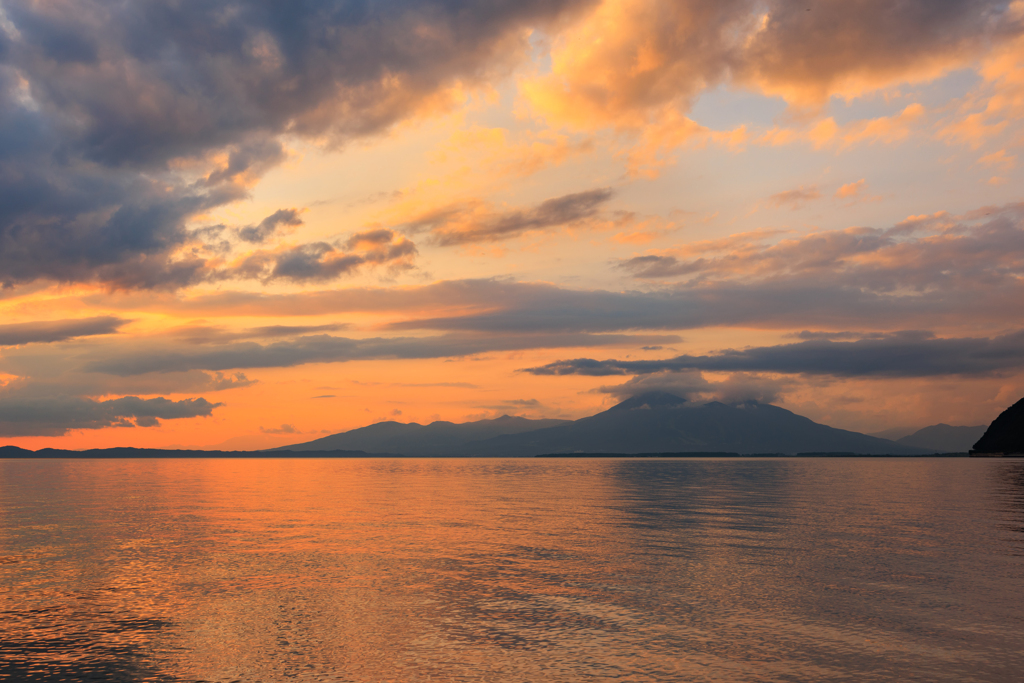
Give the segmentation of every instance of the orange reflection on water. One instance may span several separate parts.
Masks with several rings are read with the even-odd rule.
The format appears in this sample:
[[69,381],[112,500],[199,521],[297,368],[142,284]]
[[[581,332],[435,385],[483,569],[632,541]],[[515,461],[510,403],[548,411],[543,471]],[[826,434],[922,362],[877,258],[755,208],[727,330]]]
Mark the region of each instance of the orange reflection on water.
[[[971,671],[996,681],[1020,663],[1019,596],[1020,490],[1009,464],[930,460],[691,460],[658,462],[603,460],[379,460],[234,460],[0,461],[0,549],[4,612],[1,678],[93,675],[118,680],[577,680],[621,677],[630,680],[818,680],[837,676],[889,681],[894,674],[948,681]],[[992,510],[1019,523],[1015,532],[992,522]]]

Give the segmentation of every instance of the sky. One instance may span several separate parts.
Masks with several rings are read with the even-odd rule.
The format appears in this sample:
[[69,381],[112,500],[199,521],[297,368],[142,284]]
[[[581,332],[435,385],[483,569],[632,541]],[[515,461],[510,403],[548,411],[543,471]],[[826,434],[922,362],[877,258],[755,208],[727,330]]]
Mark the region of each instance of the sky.
[[985,425],[1024,393],[1024,3],[947,0],[416,0],[159,2],[147,0],[0,0],[0,442],[31,448],[139,447],[249,449],[296,443],[385,420],[461,422],[503,415],[579,419],[645,390],[669,390],[696,402],[766,401],[835,427],[900,436],[930,424]]

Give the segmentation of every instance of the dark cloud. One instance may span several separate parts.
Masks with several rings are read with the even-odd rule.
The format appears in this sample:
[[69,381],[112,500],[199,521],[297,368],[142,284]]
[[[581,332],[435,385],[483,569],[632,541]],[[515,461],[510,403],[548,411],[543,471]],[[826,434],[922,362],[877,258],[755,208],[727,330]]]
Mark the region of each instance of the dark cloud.
[[234,276],[244,278],[260,278],[266,281],[278,279],[286,279],[294,282],[325,281],[353,271],[365,261],[359,255],[344,254],[325,242],[320,242],[283,249],[275,252],[259,252],[248,257],[232,272]]
[[283,424],[277,428],[268,428],[260,427],[260,432],[267,434],[294,434],[301,433],[293,425],[287,424]]
[[491,409],[520,408],[536,408],[544,406],[538,399],[509,399],[502,402],[496,406],[484,406]]
[[261,243],[273,236],[279,226],[301,226],[303,222],[299,217],[299,209],[281,209],[267,217],[257,225],[240,228],[237,232],[239,238],[245,242],[254,243]]
[[[183,350],[177,347],[151,348],[141,352],[127,349],[108,348],[81,356],[84,372],[129,376],[150,373],[175,373],[193,370],[220,371],[251,368],[288,367],[309,363],[401,358],[410,359],[461,357],[492,351],[506,351],[541,348],[588,347],[628,343],[633,344],[655,341],[675,343],[679,339],[671,335],[634,335],[608,334],[598,335],[570,333],[566,334],[475,335],[455,334],[418,338],[409,337],[357,339],[324,335],[313,335],[265,345],[252,342],[246,342]],[[17,367],[18,358],[6,358],[5,365]]]
[[[880,339],[887,337],[885,333],[845,331],[827,332],[829,331],[812,331],[804,330],[799,332],[785,335],[786,337],[796,338],[807,341],[810,340],[829,340],[833,341],[867,339],[871,338]],[[927,332],[917,331],[911,331],[910,334],[928,334]]]
[[214,408],[224,405],[198,398],[175,401],[160,397],[147,399],[131,396],[103,401],[75,396],[44,396],[24,395],[17,392],[0,392],[0,436],[59,436],[73,430],[99,429],[111,427],[158,426],[160,419],[180,419],[211,415]]
[[63,341],[78,337],[111,334],[130,321],[110,316],[102,316],[90,318],[46,321],[0,325],[0,346],[11,346],[32,343],[46,343]]
[[403,230],[413,233],[428,232],[433,242],[441,246],[450,246],[478,242],[491,242],[516,237],[526,232],[568,225],[596,215],[602,205],[611,199],[613,192],[609,187],[567,195],[547,200],[528,210],[499,211],[474,205],[447,207],[400,226]]
[[353,272],[365,265],[386,267],[393,272],[414,268],[413,261],[418,252],[413,242],[389,230],[376,230],[369,233],[360,233],[347,240],[346,245],[359,251],[347,252],[325,242],[319,242],[269,251],[258,251],[246,257],[238,264],[218,274],[217,278],[258,278],[265,282],[281,279],[299,283],[328,281]]
[[578,359],[561,361],[522,370],[535,375],[587,375],[591,376],[632,375],[699,370],[722,372],[737,371],[840,376],[845,377],[924,377],[958,375],[984,376],[1016,371],[1024,367],[1024,330],[992,338],[938,338],[926,332],[914,331],[846,342],[816,340],[783,345],[736,350],[731,349],[704,356],[682,355],[671,359],[638,361]]
[[1000,0],[853,0],[846,2],[808,4],[777,0],[767,4],[767,21],[743,47],[742,62],[735,67],[738,80],[756,80],[775,90],[800,89],[807,100],[824,101],[831,90],[850,80],[885,83],[920,70],[932,68],[938,63],[979,53],[994,42],[1019,32],[1020,26],[1008,21],[1007,2]]
[[[245,196],[255,180],[285,157],[281,135],[305,136],[333,144],[380,133],[424,106],[440,104],[449,85],[482,82],[523,55],[529,45],[523,28],[546,24],[578,3],[567,1],[342,3],[320,0],[284,5],[258,1],[218,0],[201,3],[170,3],[154,0],[113,4],[99,0],[39,4],[28,0],[12,0],[3,4],[4,26],[0,28],[0,283],[11,284],[44,278],[64,282],[102,281],[116,288],[180,288],[207,278],[208,257],[184,227],[193,216]],[[280,267],[283,278],[318,279],[345,271],[341,264],[311,264],[317,255],[300,251]]]
[[750,373],[734,373],[721,382],[712,382],[706,379],[699,370],[685,370],[680,372],[667,371],[635,376],[623,384],[604,386],[594,389],[594,393],[606,393],[621,398],[641,395],[653,391],[665,391],[695,402],[715,400],[731,404],[753,401],[761,403],[773,403],[789,388],[796,383],[788,378],[772,378]]
[[[915,320],[920,322],[944,319],[951,321],[1002,319],[1012,311],[1024,314],[1024,287],[1015,284],[991,293],[992,298],[980,301],[964,292],[931,291],[921,295],[895,296],[822,281],[799,283],[726,283],[697,287],[668,288],[650,292],[579,291],[538,284],[495,286],[495,298],[480,303],[481,311],[452,316],[411,319],[390,324],[389,329],[410,330],[473,331],[491,333],[643,330],[678,330],[714,326],[760,325],[774,329],[811,324],[842,326],[857,324],[878,327],[894,327]],[[490,283],[480,283],[484,292]]]
[[170,331],[170,336],[192,344],[201,344],[222,343],[246,339],[294,337],[316,333],[332,332],[347,329],[350,325],[343,323],[331,324],[296,326],[278,325],[257,327],[238,330],[229,330],[224,328],[205,325],[193,325],[177,328]]
[[215,372],[206,375],[210,380],[204,385],[200,385],[203,390],[210,391],[217,391],[247,387],[258,383],[258,380],[251,380],[243,373],[239,372],[228,374],[220,372]]

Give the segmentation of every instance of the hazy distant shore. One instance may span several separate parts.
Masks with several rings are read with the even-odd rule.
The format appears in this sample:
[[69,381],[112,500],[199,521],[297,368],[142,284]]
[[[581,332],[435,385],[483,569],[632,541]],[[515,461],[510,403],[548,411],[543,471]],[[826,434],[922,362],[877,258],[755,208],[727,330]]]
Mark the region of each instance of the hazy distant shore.
[[860,454],[851,452],[769,453],[703,452],[630,453],[554,453],[531,456],[476,456],[456,455],[410,456],[402,454],[336,450],[318,451],[234,451],[166,449],[122,448],[94,449],[78,451],[47,448],[34,451],[13,446],[2,446],[0,450],[0,458],[13,459],[123,459],[138,458],[142,459],[179,458],[207,459],[228,458],[240,459],[251,458],[271,459],[336,458],[426,458],[447,457],[470,458],[503,457],[570,458],[637,458],[648,459],[671,458],[776,458],[797,457],[805,458],[882,457],[915,458],[942,457],[969,457],[967,453],[954,453],[923,455],[883,454]]
[[231,451],[176,449],[115,448],[83,450],[79,451],[47,448],[34,451],[12,446],[2,446],[0,450],[0,458],[23,458],[27,459],[38,458],[118,459],[129,458],[310,458],[404,458],[409,456],[392,453],[370,453],[362,451],[345,451],[341,450],[327,451]]
[[561,453],[537,455],[536,458],[647,458],[651,459],[664,458],[789,458],[793,457],[806,458],[924,458],[947,457],[969,457],[969,453],[948,453],[907,455],[903,454],[864,454],[845,452],[830,453],[826,452],[815,452],[790,454],[782,453],[745,453],[717,452],[672,452],[668,453]]

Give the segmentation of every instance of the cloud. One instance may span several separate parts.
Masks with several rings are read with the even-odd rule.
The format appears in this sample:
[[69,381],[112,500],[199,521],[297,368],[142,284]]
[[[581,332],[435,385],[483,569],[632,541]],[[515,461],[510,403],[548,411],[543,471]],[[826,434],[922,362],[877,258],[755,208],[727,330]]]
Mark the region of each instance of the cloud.
[[[233,0],[178,4],[151,2],[112,4],[96,0],[44,4],[14,0],[3,3],[5,20],[0,33],[0,282],[11,284],[46,279],[62,282],[101,282],[116,288],[180,288],[206,279],[210,253],[186,228],[190,221],[216,207],[245,197],[260,176],[288,156],[281,140],[296,137],[331,146],[382,133],[398,122],[447,108],[464,99],[465,90],[505,72],[528,52],[528,28],[542,28],[575,8],[573,2],[528,0],[499,6],[489,2],[403,2],[352,5],[316,0],[282,9]],[[246,238],[266,238],[265,231],[256,225]],[[316,270],[318,279],[339,266],[333,263]]]
[[258,383],[258,380],[250,380],[244,373],[238,372],[229,375],[221,372],[215,372],[207,375],[210,381],[203,388],[208,391],[217,391],[247,387]]
[[[986,207],[958,216],[942,213],[911,217],[890,227],[835,230],[801,235],[776,231],[751,232],[634,257],[613,265],[642,283],[639,288],[619,291],[574,289],[540,282],[517,282],[505,279],[465,279],[394,288],[356,287],[298,293],[222,292],[182,298],[136,295],[115,299],[129,309],[199,317],[304,316],[364,313],[380,316],[387,331],[426,330],[487,334],[586,332],[593,333],[633,330],[680,330],[711,326],[748,326],[775,329],[893,330],[914,327],[941,330],[968,327],[992,329],[1011,317],[1024,318],[1024,211],[1020,205]],[[84,302],[112,306],[114,300],[85,297]]]
[[734,373],[721,382],[708,381],[699,370],[675,371],[664,371],[636,376],[622,384],[600,386],[592,392],[611,394],[621,399],[654,391],[668,392],[695,402],[716,400],[732,404],[748,401],[756,401],[762,403],[773,403],[788,389],[796,383],[788,378],[767,377],[750,373]]
[[[179,373],[193,370],[220,371],[255,368],[290,367],[309,363],[402,358],[414,359],[462,357],[484,352],[547,348],[586,347],[623,344],[641,344],[653,342],[677,343],[678,337],[671,335],[643,335],[570,333],[560,334],[495,335],[453,334],[428,337],[403,337],[358,339],[325,335],[310,335],[293,340],[264,344],[245,342],[184,349],[174,346],[152,347],[144,351],[135,351],[125,348],[109,347],[80,356],[81,371],[126,377],[150,373]],[[4,358],[4,366],[14,369],[18,366],[18,357]]]
[[299,209],[280,209],[267,217],[257,225],[240,228],[237,232],[239,238],[245,242],[254,243],[261,243],[272,237],[280,225],[293,227],[302,225],[303,221],[299,217]]
[[322,242],[292,246],[283,246],[273,250],[260,250],[248,255],[216,274],[216,278],[260,279],[265,283],[277,280],[286,280],[297,283],[329,281],[343,275],[354,273],[363,266],[386,266],[393,272],[414,268],[413,261],[418,252],[414,243],[408,239],[389,230],[380,229],[357,234],[345,242],[344,246],[357,251],[345,251],[334,245]]
[[224,404],[208,402],[204,397],[175,401],[160,397],[148,399],[133,396],[101,401],[77,396],[37,396],[16,392],[0,392],[0,436],[14,437],[23,436],[61,436],[73,430],[100,429],[111,427],[144,427],[159,426],[159,419],[181,419],[211,415],[213,409]]
[[169,336],[191,344],[200,344],[221,343],[246,339],[272,338],[283,337],[295,337],[315,333],[333,332],[348,328],[349,324],[341,323],[334,324],[289,326],[285,325],[263,326],[238,330],[229,330],[224,328],[205,325],[189,325],[170,330]]
[[797,210],[806,203],[820,198],[822,196],[816,184],[806,187],[802,186],[795,190],[786,191],[771,195],[767,201],[770,206],[777,207],[787,207],[793,210]]
[[665,2],[654,0],[612,0],[601,4],[595,11],[557,36],[553,43],[551,72],[521,82],[520,87],[531,108],[550,122],[578,129],[639,129],[649,122],[649,114],[678,101],[686,102],[724,77],[735,47],[733,37],[740,40],[756,21],[749,2]]
[[815,233],[766,245],[755,239],[744,245],[718,249],[718,255],[706,254],[694,259],[683,260],[672,254],[655,254],[637,257],[621,262],[619,266],[641,279],[680,277],[724,280],[775,282],[820,278],[822,285],[854,287],[862,291],[893,292],[902,287],[922,295],[927,292],[961,287],[966,291],[1014,283],[1024,270],[1024,209],[1018,204],[957,217],[946,214],[910,218],[890,228],[853,228]]
[[594,151],[595,145],[592,137],[576,140],[564,135],[548,130],[537,133],[530,131],[512,131],[502,128],[485,128],[478,125],[452,132],[451,137],[437,148],[430,156],[432,164],[454,163],[479,169],[485,169],[491,174],[501,177],[521,177],[530,175],[549,167],[561,165],[568,160]]
[[[752,139],[761,144],[787,144],[800,140],[843,149],[858,143],[899,142],[918,128],[926,110],[916,102],[896,114],[839,126],[832,117],[820,120],[808,130],[780,126],[757,136],[744,125],[729,131],[713,131],[686,116],[699,96],[718,86],[750,90],[785,100],[793,120],[815,119],[833,97],[849,100],[906,84],[929,82],[958,69],[979,69],[995,94],[988,93],[985,111],[970,114],[989,135],[1004,128],[1022,108],[1020,69],[1024,40],[1016,40],[1024,22],[1018,4],[992,0],[933,2],[929,0],[862,0],[805,5],[781,0],[609,0],[553,38],[550,69],[519,81],[524,108],[551,125],[577,132],[611,131],[625,150],[629,175],[655,177],[662,166],[675,161],[672,151],[685,145],[720,142],[736,150]],[[958,123],[947,126],[946,138],[979,137]],[[985,120],[1005,119],[985,126]]]
[[821,104],[830,96],[852,98],[901,82],[929,81],[948,71],[970,63],[993,43],[1005,40],[1016,27],[1003,1],[935,2],[928,0],[912,0],[894,4],[886,0],[858,0],[854,2],[814,4],[809,11],[803,3],[769,2],[763,21],[747,39],[736,74],[737,80],[753,84],[767,94],[780,95],[791,103],[804,106]]
[[834,196],[837,199],[852,199],[858,197],[864,189],[866,184],[866,179],[862,179],[855,182],[844,184],[837,190]]
[[0,346],[12,346],[33,343],[52,343],[79,337],[112,334],[116,333],[118,329],[130,321],[110,316],[100,316],[91,318],[42,321],[0,325]]
[[547,200],[530,209],[505,211],[497,211],[482,204],[465,204],[446,207],[421,216],[398,227],[403,230],[415,234],[425,232],[429,234],[433,243],[442,246],[455,246],[469,243],[492,242],[517,237],[525,233],[573,224],[596,215],[601,205],[612,199],[613,191],[607,187],[567,195]]
[[736,350],[730,349],[706,356],[679,356],[671,359],[634,361],[579,359],[560,361],[522,371],[536,375],[585,375],[592,376],[631,375],[699,370],[721,372],[758,372],[856,377],[926,377],[960,375],[986,376],[1024,369],[1024,330],[990,338],[941,338],[915,331],[853,341],[811,340],[792,344]]
[[997,136],[1011,126],[1020,130],[1019,122],[1024,118],[1024,38],[1019,26],[1024,22],[1024,7],[1018,2],[1012,2],[1008,11],[1016,20],[1016,35],[1008,31],[1012,39],[1000,43],[984,58],[978,71],[983,80],[975,89],[959,102],[956,111],[944,121],[944,126],[938,131],[938,138],[951,142],[965,144],[976,150],[989,140]]
[[978,159],[977,164],[988,167],[994,167],[1004,171],[1012,170],[1016,165],[1016,156],[1007,154],[1005,150],[1001,149],[998,151],[985,155]]
[[259,429],[261,433],[270,434],[294,434],[301,433],[293,425],[287,424],[283,424],[279,427],[275,428],[265,428],[261,426]]
[[832,148],[843,150],[855,145],[864,143],[869,144],[879,143],[892,144],[903,140],[921,127],[921,121],[927,113],[922,104],[912,103],[895,115],[852,121],[841,126],[831,117],[813,120],[813,125],[806,124],[802,127],[784,127],[776,126],[753,139],[756,144],[778,146],[801,142],[811,143],[815,149]]

